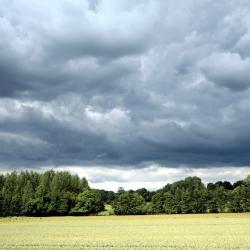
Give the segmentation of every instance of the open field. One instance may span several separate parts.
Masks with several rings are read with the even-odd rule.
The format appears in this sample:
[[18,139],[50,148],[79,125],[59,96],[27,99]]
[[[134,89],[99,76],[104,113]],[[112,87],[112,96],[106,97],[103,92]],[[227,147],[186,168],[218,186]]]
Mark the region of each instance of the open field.
[[32,218],[18,217],[0,219],[0,248],[3,249],[250,249],[250,214],[205,214],[203,215],[169,215],[147,216],[107,216],[85,217],[60,217]]

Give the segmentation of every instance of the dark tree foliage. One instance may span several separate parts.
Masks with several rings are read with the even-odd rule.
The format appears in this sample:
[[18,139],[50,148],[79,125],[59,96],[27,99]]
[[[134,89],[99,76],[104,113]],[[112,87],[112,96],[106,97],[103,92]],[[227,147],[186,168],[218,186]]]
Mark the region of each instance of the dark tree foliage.
[[230,201],[229,198],[229,191],[228,191],[222,186],[216,186],[216,188],[208,191],[207,208],[208,212],[214,213],[223,212],[228,212],[229,210],[228,202]]
[[165,192],[164,195],[164,206],[163,204],[164,211],[165,213],[170,214],[177,213],[176,204],[176,199],[175,199],[174,195],[169,192]]
[[112,204],[115,214],[120,215],[128,215],[145,214],[145,211],[146,203],[143,197],[137,193],[132,191],[123,191],[119,193],[116,198],[112,203]]
[[105,204],[112,204],[110,203],[114,200],[116,195],[115,192],[111,191],[101,190],[95,190],[98,191],[100,194],[102,199]]
[[233,184],[233,189],[235,189],[245,183],[243,182],[245,181],[240,180],[236,182]]
[[85,190],[85,191],[81,193],[77,196],[76,203],[75,207],[71,209],[70,214],[75,215],[83,215],[96,214],[101,211],[104,210],[104,204],[101,197],[100,193],[96,190]]
[[206,202],[207,194],[206,189],[200,178],[196,177],[189,177],[184,180],[178,181],[172,184],[168,184],[156,193],[152,198],[152,209],[153,213],[201,213],[206,212]]
[[[14,172],[4,175],[0,175],[0,216],[18,216],[22,215],[29,216],[38,216],[61,215],[69,215],[76,206],[80,210],[78,196],[87,190],[89,190],[88,181],[84,178],[80,179],[77,175],[72,175],[68,172],[56,172],[51,170],[39,175],[38,173],[25,171],[18,174]],[[95,197],[95,203],[99,203],[98,208],[90,209],[83,214],[87,215],[103,210],[103,202],[99,204],[101,200],[97,194]]]
[[160,191],[156,193],[152,198],[151,208],[151,212],[157,214],[166,212],[165,211],[165,207],[164,209],[165,203],[165,196],[163,191]]
[[208,183],[206,187],[198,177],[188,177],[185,179],[168,184],[159,190],[151,192],[144,188],[139,189],[135,191],[126,191],[120,187],[117,193],[110,191],[90,189],[87,180],[84,178],[80,179],[77,175],[72,175],[68,172],[56,172],[51,170],[41,174],[34,172],[24,171],[19,173],[15,172],[9,173],[4,175],[0,175],[0,216],[31,216],[92,215],[97,214],[104,209],[104,204],[111,204],[116,215],[156,214],[201,213],[242,212],[250,212],[250,175],[244,180],[238,181],[233,184],[226,181],[219,181],[215,183]]
[[153,193],[149,191],[145,188],[140,188],[142,189],[137,189],[136,192],[143,197],[146,202],[150,202],[152,198],[153,194]]
[[224,181],[225,182],[209,183],[206,188],[199,177],[189,177],[184,180],[178,181],[171,184],[168,184],[160,190],[152,197],[150,213],[203,213],[208,212],[212,213],[227,212],[250,212],[250,177],[248,177],[243,181],[239,181],[232,185],[230,182]]
[[232,184],[230,182],[226,181],[222,182],[223,181],[219,181],[215,183],[216,186],[220,186],[224,188],[226,190],[233,190],[234,188]]

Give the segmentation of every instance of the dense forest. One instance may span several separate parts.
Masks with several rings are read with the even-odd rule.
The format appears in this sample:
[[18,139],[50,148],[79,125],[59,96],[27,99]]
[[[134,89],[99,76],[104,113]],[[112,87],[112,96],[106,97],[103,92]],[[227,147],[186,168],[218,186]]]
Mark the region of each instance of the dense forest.
[[165,186],[159,190],[151,192],[144,188],[127,191],[121,188],[116,192],[102,190],[92,189],[89,186],[86,178],[80,178],[76,175],[72,175],[68,172],[56,172],[51,170],[41,174],[34,172],[25,171],[20,173],[14,172],[3,175],[0,175],[0,216],[39,216],[72,215],[96,215],[105,210],[105,205],[108,204],[112,206],[113,214],[122,215],[149,214],[158,214],[165,213],[169,214],[188,213],[209,213],[232,212],[250,212],[250,175],[245,179],[232,184],[226,181],[223,182],[209,183],[205,186],[199,177],[188,177],[184,179]]

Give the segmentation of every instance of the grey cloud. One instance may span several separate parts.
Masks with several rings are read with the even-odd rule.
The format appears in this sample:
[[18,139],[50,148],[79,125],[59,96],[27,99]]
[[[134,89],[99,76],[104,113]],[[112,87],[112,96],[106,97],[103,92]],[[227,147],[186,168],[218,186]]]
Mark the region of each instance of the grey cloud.
[[[129,74],[131,62],[130,56],[142,53],[146,48],[146,36],[148,32],[146,29],[142,29],[138,32],[130,29],[130,23],[124,22],[126,17],[121,9],[121,16],[117,15],[117,22],[110,22],[109,16],[104,16],[100,14],[94,14],[90,13],[84,3],[77,2],[71,4],[66,1],[51,6],[46,2],[40,4],[26,5],[25,2],[16,4],[12,2],[2,1],[2,5],[5,5],[2,14],[0,30],[6,35],[1,43],[2,53],[0,61],[1,83],[1,96],[19,96],[24,94],[29,97],[53,98],[66,92],[86,92],[90,88],[111,88],[115,89],[118,84],[119,78]],[[136,13],[132,13],[132,21],[137,18]],[[125,57],[123,65],[119,62],[121,57]],[[19,15],[20,10],[21,10],[29,16]],[[140,29],[140,24],[132,24]],[[31,13],[37,14],[36,19]],[[121,22],[122,30],[118,23]],[[103,80],[106,84],[101,84]],[[67,69],[73,69],[73,72]]]
[[143,168],[148,164],[156,163],[166,166],[177,167],[181,165],[197,167],[234,166],[246,166],[250,164],[249,149],[250,144],[249,117],[250,80],[249,75],[250,61],[248,44],[250,27],[250,10],[248,1],[221,1],[217,3],[209,0],[180,2],[176,1],[138,1],[134,4],[130,1],[71,1],[50,2],[24,1],[20,2],[0,0],[0,30],[3,35],[0,42],[0,165],[16,168],[23,166],[29,167],[79,165],[88,166],[99,165],[111,168],[117,166]]
[[249,73],[250,69],[250,58],[242,59],[238,54],[232,53],[217,53],[208,58],[203,61],[202,70],[208,79],[212,81],[220,86],[223,86],[235,91],[244,90],[250,86],[250,77]]
[[97,11],[97,7],[99,2],[99,0],[90,0],[88,1],[89,3],[89,9],[95,11],[96,12]]

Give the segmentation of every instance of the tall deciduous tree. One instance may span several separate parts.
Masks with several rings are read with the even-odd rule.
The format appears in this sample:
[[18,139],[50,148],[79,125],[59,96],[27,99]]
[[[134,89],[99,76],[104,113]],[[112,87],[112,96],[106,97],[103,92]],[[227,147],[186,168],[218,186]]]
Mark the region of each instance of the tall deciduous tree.
[[76,200],[76,204],[74,208],[71,209],[71,214],[74,215],[85,215],[96,214],[101,211],[104,210],[104,204],[101,198],[101,196],[99,192],[95,190],[86,190],[78,195]]
[[144,214],[145,212],[144,208],[145,210],[146,203],[143,197],[137,193],[136,192],[128,191],[124,191],[120,193],[113,202],[112,204],[115,214],[120,215],[129,215]]

